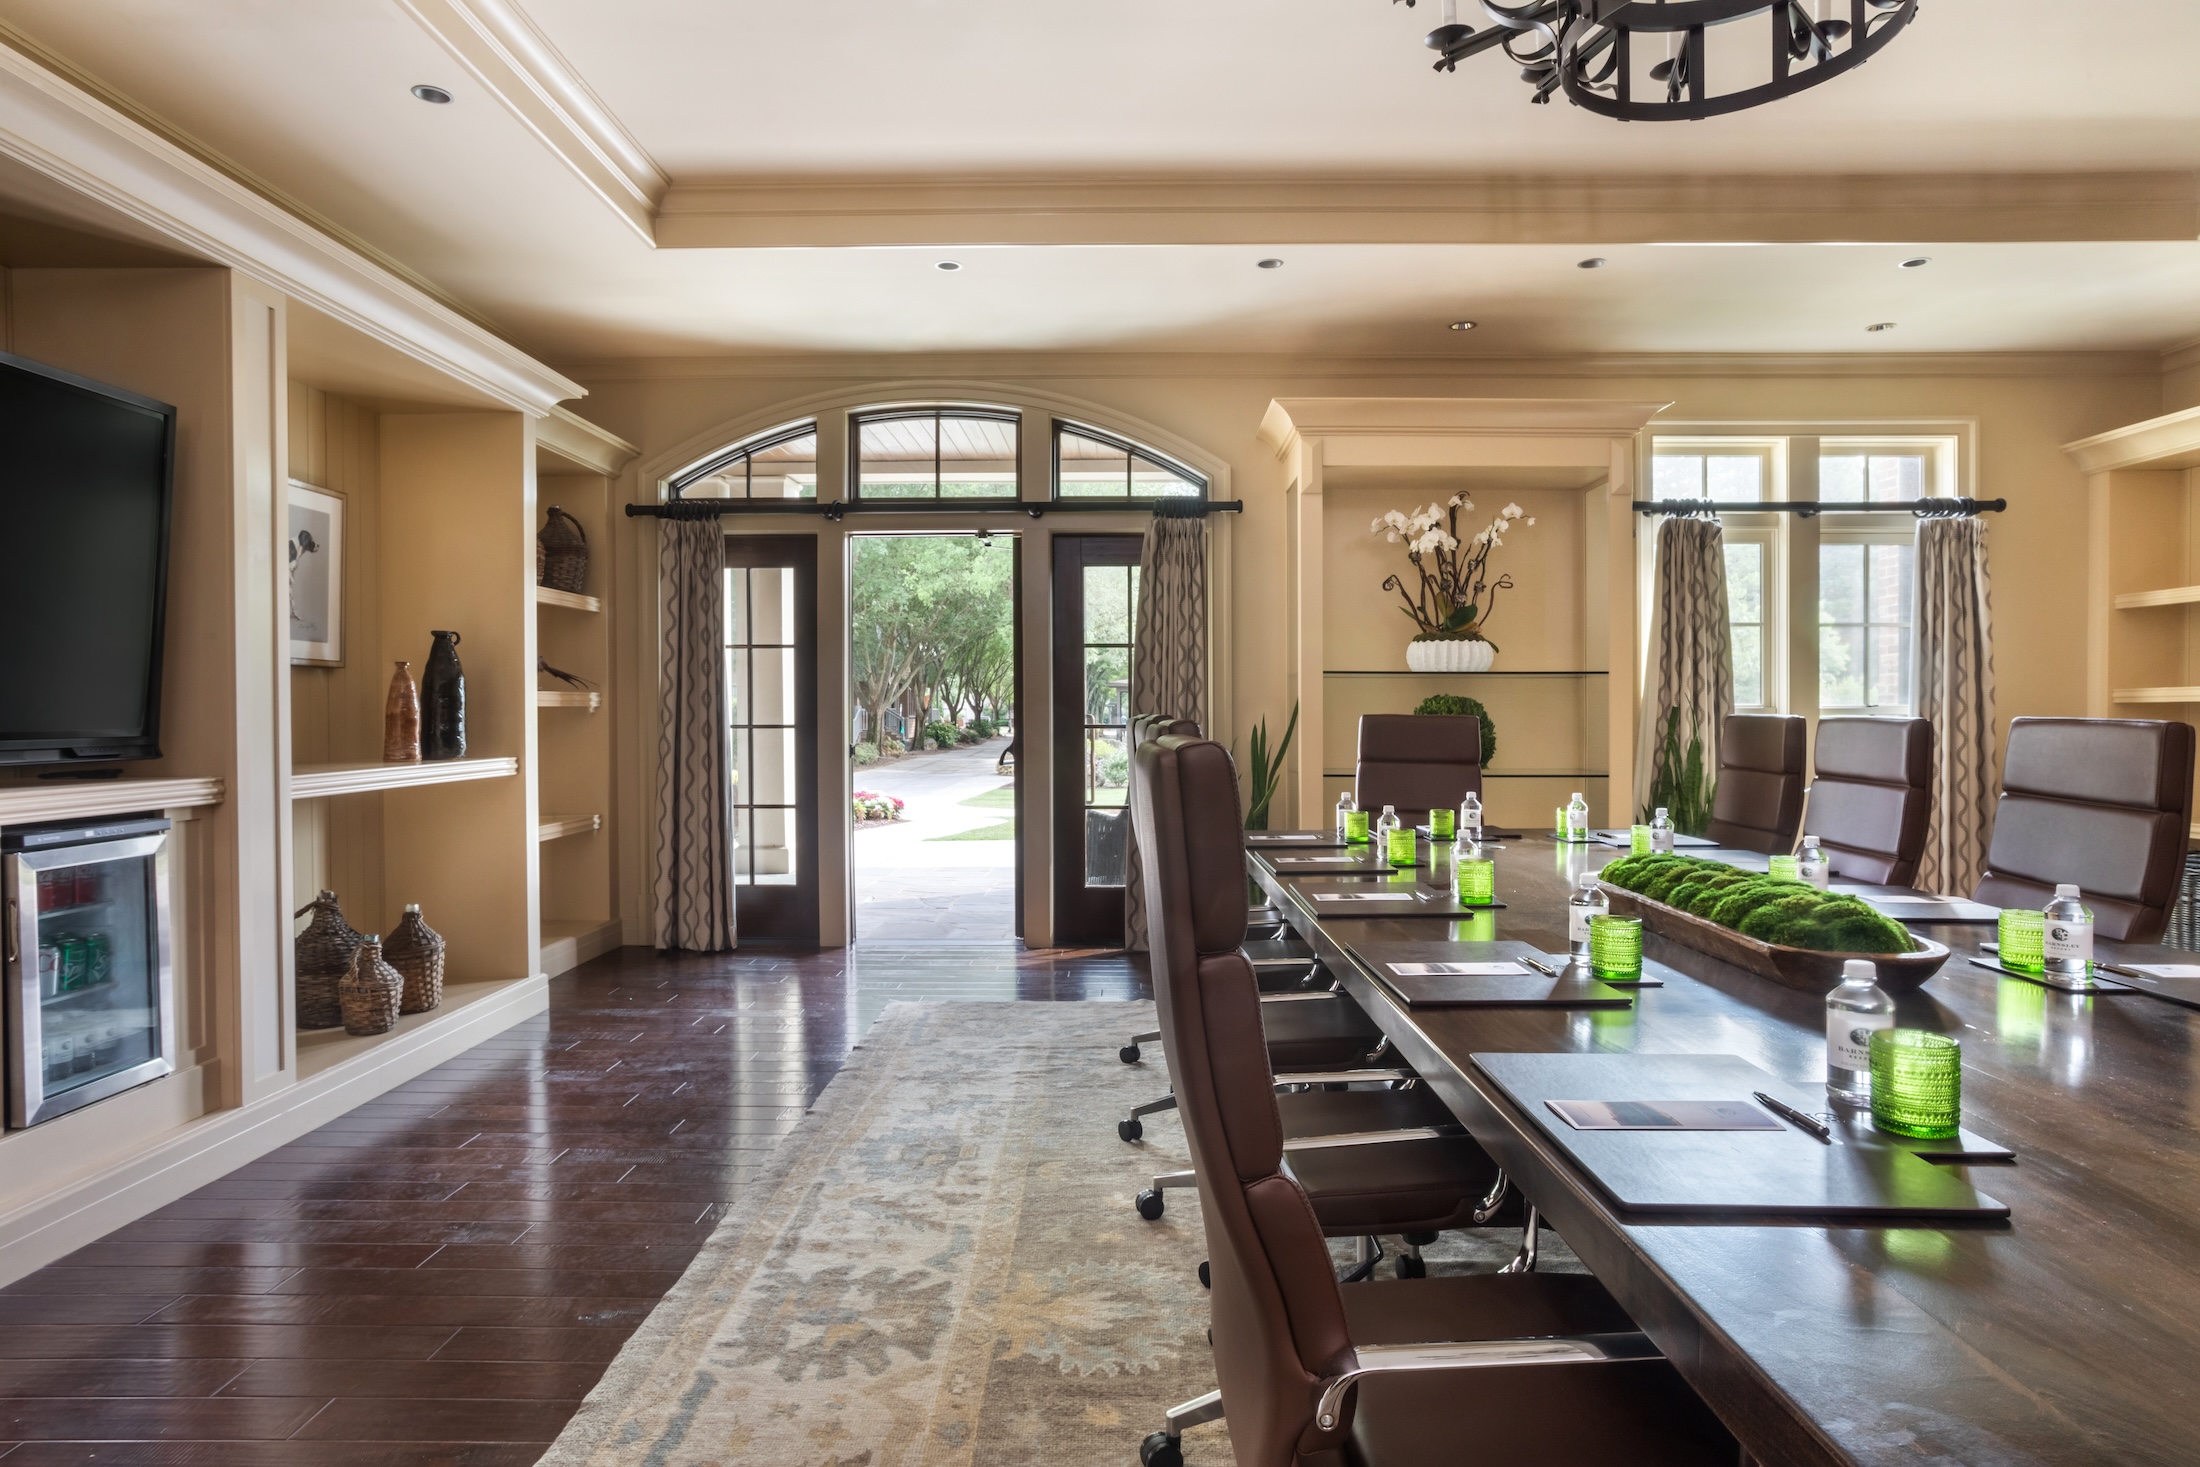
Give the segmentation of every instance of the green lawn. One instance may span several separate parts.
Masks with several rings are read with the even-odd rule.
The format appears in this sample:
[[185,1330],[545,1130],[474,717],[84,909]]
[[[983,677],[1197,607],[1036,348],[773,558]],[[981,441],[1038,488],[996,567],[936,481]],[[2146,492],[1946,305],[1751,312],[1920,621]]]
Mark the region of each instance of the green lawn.
[[994,841],[1015,839],[1017,831],[1015,822],[1011,820],[979,827],[957,833],[929,838],[933,841]]
[[962,806],[985,809],[1010,809],[1014,808],[1015,792],[1013,784],[1006,784],[983,792],[978,795],[960,802]]

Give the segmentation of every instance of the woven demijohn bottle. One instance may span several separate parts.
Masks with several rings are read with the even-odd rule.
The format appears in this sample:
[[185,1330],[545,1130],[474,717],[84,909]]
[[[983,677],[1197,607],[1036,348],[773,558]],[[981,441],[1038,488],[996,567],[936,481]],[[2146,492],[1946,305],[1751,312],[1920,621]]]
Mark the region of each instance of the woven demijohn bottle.
[[383,958],[380,935],[365,936],[349,970],[338,985],[342,1022],[347,1033],[355,1035],[376,1035],[390,1031],[398,1016],[404,981],[402,975]]
[[432,1010],[440,1004],[443,993],[446,941],[425,922],[419,904],[408,904],[401,921],[382,950],[387,961],[404,978],[399,1011],[408,1015]]
[[296,1023],[300,1029],[328,1029],[342,1024],[338,988],[364,938],[344,919],[336,892],[323,889],[315,900],[293,915],[313,914],[311,924],[295,938]]
[[547,506],[544,526],[538,533],[538,583],[555,590],[578,594],[584,592],[590,555],[585,532],[576,518],[555,505]]

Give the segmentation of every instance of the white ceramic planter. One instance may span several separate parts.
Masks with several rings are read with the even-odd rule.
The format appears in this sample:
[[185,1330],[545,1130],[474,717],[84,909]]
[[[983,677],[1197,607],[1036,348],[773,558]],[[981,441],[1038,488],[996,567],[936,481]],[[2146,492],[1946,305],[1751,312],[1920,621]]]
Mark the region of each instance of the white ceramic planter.
[[1490,642],[1479,640],[1416,640],[1408,643],[1405,656],[1410,669],[1416,672],[1475,673],[1487,671],[1493,664],[1496,650]]

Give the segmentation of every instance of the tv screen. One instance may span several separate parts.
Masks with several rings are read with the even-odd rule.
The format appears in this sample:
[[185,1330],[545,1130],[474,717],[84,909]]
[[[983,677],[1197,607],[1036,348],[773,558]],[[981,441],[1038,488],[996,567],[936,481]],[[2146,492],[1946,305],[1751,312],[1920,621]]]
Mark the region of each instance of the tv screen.
[[0,764],[41,764],[159,757],[158,723],[175,411],[173,407],[0,352]]

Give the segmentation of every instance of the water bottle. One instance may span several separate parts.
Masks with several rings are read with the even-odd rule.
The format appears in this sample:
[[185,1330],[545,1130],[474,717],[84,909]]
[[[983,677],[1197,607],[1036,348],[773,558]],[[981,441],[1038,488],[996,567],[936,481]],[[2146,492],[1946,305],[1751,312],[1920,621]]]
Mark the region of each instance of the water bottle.
[[1583,870],[1576,879],[1576,886],[1568,901],[1568,933],[1570,954],[1575,958],[1586,960],[1590,953],[1590,922],[1593,917],[1609,914],[1609,902],[1602,889],[1598,873],[1593,870]]
[[1822,891],[1828,888],[1831,876],[1830,861],[1814,835],[1804,834],[1802,838],[1798,859],[1798,876],[1800,880]]
[[1464,797],[1458,811],[1456,830],[1456,840],[1464,845],[1470,844],[1478,848],[1481,844],[1483,824],[1482,804],[1477,793],[1470,791]]
[[1353,795],[1349,790],[1340,795],[1335,812],[1335,837],[1341,843],[1348,842],[1348,815],[1358,809]]
[[1651,822],[1651,840],[1653,853],[1670,854],[1676,849],[1675,829],[1667,807],[1658,807]]
[[1835,1104],[1858,1109],[1869,1107],[1872,1099],[1869,1048],[1872,1032],[1895,1026],[1894,1001],[1876,985],[1876,967],[1871,961],[1850,960],[1845,963],[1842,982],[1826,997],[1828,1095]]
[[2044,911],[2044,947],[2045,971],[2050,976],[2090,985],[2093,953],[2093,915],[2083,907],[2079,887],[2071,884],[2058,884],[2053,900]]
[[1379,865],[1388,863],[1391,855],[1390,838],[1391,832],[1400,829],[1402,825],[1393,805],[1385,805],[1373,826],[1371,857],[1374,863]]
[[1566,810],[1566,834],[1568,839],[1576,841],[1585,840],[1588,832],[1589,818],[1588,807],[1582,792],[1574,792]]

